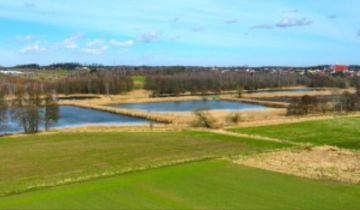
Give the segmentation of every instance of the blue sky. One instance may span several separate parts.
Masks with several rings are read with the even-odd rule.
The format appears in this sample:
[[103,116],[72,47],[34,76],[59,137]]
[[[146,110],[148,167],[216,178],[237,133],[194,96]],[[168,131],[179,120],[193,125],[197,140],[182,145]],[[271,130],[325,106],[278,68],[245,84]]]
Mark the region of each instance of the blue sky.
[[193,65],[220,66],[243,65],[257,66],[266,65],[290,65],[299,66],[321,64],[360,64],[360,23],[360,0],[214,0],[17,0],[0,0],[0,64],[5,66],[28,63],[48,64],[58,62],[66,62],[97,63],[113,65]]

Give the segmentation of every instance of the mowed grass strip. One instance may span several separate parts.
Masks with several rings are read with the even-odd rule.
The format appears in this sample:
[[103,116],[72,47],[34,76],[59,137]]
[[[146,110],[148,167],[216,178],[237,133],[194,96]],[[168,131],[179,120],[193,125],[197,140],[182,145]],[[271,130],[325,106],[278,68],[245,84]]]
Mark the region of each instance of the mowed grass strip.
[[48,186],[52,186],[70,183],[139,170],[210,158],[214,158],[232,155],[253,153],[289,146],[284,144],[253,140],[202,132],[192,132],[157,132],[141,133],[119,132],[96,132],[60,133],[45,135],[26,136],[13,138],[9,137],[0,138],[0,195],[4,195]]
[[249,168],[223,161],[205,161],[151,170],[120,176],[53,188],[0,198],[0,209],[358,209],[360,205],[360,185],[348,185],[317,181],[253,168]]
[[229,131],[237,132],[254,135],[258,135],[268,137],[275,138],[297,142],[310,143],[318,145],[332,145],[345,148],[354,149],[360,149],[360,117],[340,117],[335,119],[312,121],[305,122],[286,124],[276,125],[255,127],[245,128],[241,128],[229,129]]

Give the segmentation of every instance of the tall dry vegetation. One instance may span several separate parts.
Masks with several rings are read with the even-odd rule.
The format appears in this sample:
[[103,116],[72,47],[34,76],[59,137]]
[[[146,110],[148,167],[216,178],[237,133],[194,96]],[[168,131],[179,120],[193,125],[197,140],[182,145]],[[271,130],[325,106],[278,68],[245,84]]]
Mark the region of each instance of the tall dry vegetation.
[[215,129],[221,127],[221,126],[217,120],[207,111],[209,110],[204,109],[200,109],[193,112],[196,117],[195,121],[193,122],[193,126],[196,127],[202,127],[206,128]]
[[317,96],[312,96],[306,95],[298,99],[291,103],[287,110],[288,115],[305,115],[313,113],[320,113],[324,114],[328,112],[347,113],[349,112],[360,111],[360,95],[354,94],[348,93],[350,92],[346,92],[341,95],[334,101],[328,102],[320,101]]

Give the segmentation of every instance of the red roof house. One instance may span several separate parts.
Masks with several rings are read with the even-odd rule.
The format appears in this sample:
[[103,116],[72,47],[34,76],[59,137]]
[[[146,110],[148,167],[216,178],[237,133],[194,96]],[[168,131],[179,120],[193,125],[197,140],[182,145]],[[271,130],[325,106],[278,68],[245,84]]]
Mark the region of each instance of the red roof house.
[[349,67],[345,65],[335,65],[334,68],[335,71],[340,71],[344,72],[349,70]]

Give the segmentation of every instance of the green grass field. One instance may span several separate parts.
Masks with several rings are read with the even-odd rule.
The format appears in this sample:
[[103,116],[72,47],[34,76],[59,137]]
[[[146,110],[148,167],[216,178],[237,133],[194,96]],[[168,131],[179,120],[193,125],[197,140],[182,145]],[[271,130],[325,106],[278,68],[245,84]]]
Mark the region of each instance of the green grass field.
[[135,88],[138,89],[142,89],[144,87],[145,79],[147,79],[143,76],[134,76],[132,77],[134,84]]
[[256,169],[241,166],[222,161],[205,161],[158,169],[82,183],[53,188],[0,198],[0,209],[15,209],[19,208],[30,209],[358,209],[360,205],[360,185],[346,185],[317,181]]
[[[313,180],[242,166],[218,159],[288,148],[287,144],[249,139],[206,132],[190,131],[169,132],[58,132],[50,134],[0,138],[0,209],[360,209],[360,184],[345,184],[334,182]],[[249,128],[230,129],[231,131],[258,135],[298,142],[312,143],[316,145],[328,144],[355,149],[360,149],[360,117],[345,117],[334,119]]]
[[352,149],[360,149],[360,117],[345,117],[343,118],[338,118],[327,120],[322,120],[305,122],[286,124],[246,128],[228,129],[231,131],[249,134],[253,134],[263,136],[298,142],[310,143],[318,145],[332,145]]
[[97,177],[109,176],[126,172],[176,164],[184,162],[242,154],[247,154],[280,148],[289,146],[283,144],[246,139],[203,132],[192,132],[160,132],[144,133],[108,132],[60,133],[45,135],[26,136],[13,138],[7,137],[0,138],[0,195],[11,193],[21,192],[29,188],[31,189],[43,186],[50,186],[91,179]]

